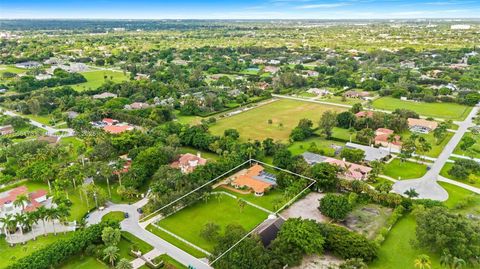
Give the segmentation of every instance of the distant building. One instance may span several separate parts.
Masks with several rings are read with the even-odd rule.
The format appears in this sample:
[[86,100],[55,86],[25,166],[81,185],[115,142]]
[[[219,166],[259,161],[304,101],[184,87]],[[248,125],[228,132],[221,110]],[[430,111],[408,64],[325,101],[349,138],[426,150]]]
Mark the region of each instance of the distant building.
[[469,30],[471,27],[471,25],[467,24],[453,24],[455,25],[451,25],[450,28],[452,30]]
[[353,163],[348,162],[344,160],[340,160],[328,157],[322,156],[321,155],[309,152],[306,152],[301,155],[309,165],[314,165],[318,163],[327,163],[338,166],[342,170],[337,176],[350,180],[364,180],[368,177],[368,173],[372,170],[372,168],[365,166]]
[[370,93],[368,92],[362,91],[364,92],[359,92],[352,90],[348,90],[350,91],[346,91],[343,95],[348,98],[357,98],[364,99],[370,96]]
[[372,111],[366,110],[362,110],[364,111],[360,111],[355,114],[355,117],[358,118],[372,118],[374,114],[374,112]]
[[265,66],[264,68],[264,72],[272,73],[273,74],[277,73],[280,69],[279,67],[273,66]]
[[425,120],[425,119],[408,118],[408,125],[410,129],[410,131],[414,132],[423,133],[429,133],[429,132],[434,130],[438,127],[438,123],[434,121]]
[[0,126],[0,135],[6,135],[14,133],[14,129],[12,125],[6,125],[4,126]]
[[383,148],[378,148],[371,146],[367,146],[348,142],[346,144],[346,148],[359,149],[365,152],[365,156],[364,160],[369,162],[373,161],[377,161],[384,160],[389,156],[389,152],[387,149]]
[[137,73],[135,77],[135,80],[146,80],[150,78],[150,76],[146,74],[138,73]]
[[46,80],[51,78],[53,77],[49,74],[38,74],[40,75],[36,75],[35,78],[35,79],[40,80]]
[[309,70],[306,72],[308,77],[315,77],[319,75],[319,72],[313,70]]
[[206,164],[207,160],[201,157],[201,154],[199,153],[196,155],[190,153],[186,153],[181,155],[178,160],[169,165],[173,168],[180,169],[182,173],[187,174],[193,172],[198,166]]
[[126,131],[130,131],[134,129],[134,127],[133,126],[125,125],[106,125],[108,126],[104,126],[103,129],[106,132],[112,134],[118,134],[122,133]]
[[375,132],[375,136],[374,141],[376,145],[378,145],[389,148],[401,149],[402,143],[400,140],[402,138],[398,135],[394,135],[394,141],[390,142],[388,141],[390,136],[390,135],[394,134],[394,131],[386,128],[378,128]]
[[99,99],[116,98],[117,96],[117,94],[110,93],[108,92],[103,92],[105,93],[97,94],[93,95],[92,97],[95,99]]
[[[42,189],[29,193],[27,186],[20,186],[13,189],[0,193],[0,216],[4,216],[8,214],[12,214],[11,215],[23,212],[30,212],[35,210],[47,201],[47,191]],[[24,195],[28,197],[28,201],[22,206],[16,206],[13,204],[20,195]]]
[[324,96],[332,94],[329,90],[325,89],[313,88],[311,88],[306,92],[320,96]]
[[38,141],[42,141],[46,142],[51,145],[56,144],[60,141],[60,137],[52,135],[45,135],[37,138]]
[[130,110],[134,110],[145,109],[151,107],[151,105],[146,103],[140,102],[134,102],[134,103],[127,105],[124,106],[124,109]]
[[28,62],[23,62],[15,64],[16,67],[19,68],[25,69],[29,69],[41,66],[42,65],[38,62],[34,61],[26,61]]

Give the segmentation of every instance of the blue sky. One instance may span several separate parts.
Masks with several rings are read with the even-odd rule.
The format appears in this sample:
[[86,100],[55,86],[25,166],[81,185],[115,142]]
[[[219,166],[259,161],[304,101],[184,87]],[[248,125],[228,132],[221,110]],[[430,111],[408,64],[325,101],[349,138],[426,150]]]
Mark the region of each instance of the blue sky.
[[480,18],[480,0],[329,0],[242,0],[232,1],[206,0],[202,1],[188,0],[167,1],[162,0],[47,0],[0,0],[0,18],[93,18],[116,19],[381,19],[414,18]]

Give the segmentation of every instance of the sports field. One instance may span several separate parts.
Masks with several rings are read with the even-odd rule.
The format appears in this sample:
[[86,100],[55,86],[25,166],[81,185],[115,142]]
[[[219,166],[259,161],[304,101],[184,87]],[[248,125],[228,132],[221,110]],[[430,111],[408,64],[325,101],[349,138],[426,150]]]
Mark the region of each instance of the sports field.
[[267,218],[268,214],[261,210],[247,204],[243,209],[239,207],[238,200],[226,195],[221,195],[217,197],[212,196],[206,201],[200,201],[158,222],[157,225],[165,229],[210,252],[213,251],[214,243],[206,240],[199,235],[201,231],[207,223],[215,223],[221,227],[221,233],[227,232],[224,228],[230,224],[242,225],[247,231],[251,230]]
[[[253,139],[262,140],[269,137],[278,140],[287,141],[291,131],[298,123],[300,119],[307,118],[314,122],[314,126],[318,126],[318,122],[323,112],[330,110],[340,112],[345,110],[344,108],[307,102],[285,99],[279,100],[230,117],[218,120],[210,129],[212,133],[218,135],[223,134],[224,130],[233,128],[239,130],[242,140]],[[271,124],[267,121],[272,120]]]
[[462,105],[454,103],[427,103],[423,102],[403,101],[399,99],[390,97],[381,97],[383,98],[376,99],[373,103],[373,107],[379,109],[393,111],[398,108],[402,108],[412,110],[426,117],[441,118],[449,120],[463,120],[468,114],[471,111],[472,107]]
[[119,82],[123,81],[128,80],[128,76],[122,72],[118,72],[106,70],[99,70],[97,71],[90,71],[81,73],[87,80],[87,82],[74,85],[72,85],[72,88],[78,91],[83,91],[97,88],[107,81],[110,80],[114,82]]

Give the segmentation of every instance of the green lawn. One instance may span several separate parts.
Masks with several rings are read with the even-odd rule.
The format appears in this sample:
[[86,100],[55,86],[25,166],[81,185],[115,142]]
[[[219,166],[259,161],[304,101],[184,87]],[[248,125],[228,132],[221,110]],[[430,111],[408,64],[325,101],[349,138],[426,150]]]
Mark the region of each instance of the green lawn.
[[346,143],[331,140],[327,140],[321,137],[317,136],[315,136],[303,141],[298,141],[291,144],[288,148],[293,155],[298,155],[304,153],[305,151],[309,151],[309,149],[313,143],[315,144],[317,149],[324,152],[322,155],[331,156],[333,156],[335,151],[331,146],[333,144],[339,146],[344,146],[345,144]]
[[265,193],[263,196],[256,196],[252,193],[246,194],[241,194],[221,187],[217,190],[233,194],[237,197],[245,200],[271,211],[276,211],[279,207],[284,205],[287,201],[285,199],[282,191],[278,189],[274,189]]
[[365,102],[365,101],[355,98],[346,98],[344,101],[341,96],[328,95],[328,96],[322,98],[316,99],[319,101],[329,102],[333,103],[349,105],[353,105],[357,103],[361,103]]
[[[323,113],[328,110],[333,110],[339,112],[345,110],[339,107],[285,99],[282,99],[227,118],[219,119],[216,124],[212,125],[210,129],[213,134],[222,135],[224,130],[233,128],[239,130],[242,140],[253,139],[262,140],[269,137],[278,140],[287,141],[291,131],[297,125],[300,119],[307,118],[313,121],[314,125],[318,125],[318,121]],[[272,119],[272,124],[267,123]]]
[[187,267],[177,261],[168,255],[166,254],[162,254],[160,257],[164,262],[166,268],[172,268],[167,266],[173,266],[173,268],[179,269],[187,269]]
[[427,170],[427,166],[423,164],[407,161],[403,162],[399,159],[396,158],[389,163],[385,165],[383,174],[384,174],[395,179],[412,179],[419,178],[425,174]]
[[413,215],[409,214],[400,219],[395,225],[386,238],[379,250],[378,257],[373,263],[369,264],[369,269],[414,269],[414,261],[418,255],[425,254],[430,256],[432,263],[432,268],[440,268],[439,259],[439,255],[420,249],[414,248],[410,243],[410,241],[416,238],[415,231],[416,223]]
[[53,118],[48,115],[35,115],[31,114],[25,115],[27,114],[22,114],[22,116],[30,119],[41,123],[42,124],[46,125],[50,125],[50,122],[52,119]]
[[468,153],[460,148],[461,142],[458,144],[453,153],[455,154],[467,156],[476,158],[480,158],[480,135],[478,134],[476,135],[472,133],[465,133],[463,137],[471,137],[471,138],[475,139],[476,143],[473,145],[467,150],[471,151]]
[[92,257],[81,255],[77,256],[75,256],[70,259],[66,262],[59,268],[64,269],[108,269],[109,267],[104,263]]
[[453,163],[449,163],[447,162],[442,169],[440,173],[440,175],[441,175],[447,178],[458,181],[462,183],[470,185],[475,187],[480,188],[480,174],[471,174],[468,179],[462,178],[457,178],[447,173],[452,168],[454,164]]
[[460,202],[464,202],[467,197],[476,197],[474,201],[467,207],[460,209],[455,210],[456,212],[461,213],[467,213],[476,212],[476,214],[480,214],[480,196],[470,191],[454,185],[444,182],[439,182],[440,185],[447,190],[449,196],[448,200],[444,202],[446,206],[453,209]]
[[177,247],[183,250],[193,256],[199,258],[206,257],[206,254],[194,248],[166,233],[152,225],[148,225],[150,226],[147,226],[147,230],[151,232],[157,236],[167,241]]
[[124,220],[125,219],[124,214],[124,212],[118,211],[113,211],[108,213],[102,217],[102,221],[111,220],[120,222]]
[[240,225],[249,231],[267,218],[268,214],[250,205],[246,205],[242,212],[238,205],[237,200],[226,195],[221,195],[217,198],[211,197],[207,202],[199,201],[192,205],[179,211],[176,213],[158,222],[157,225],[165,229],[210,252],[213,251],[214,243],[208,241],[200,236],[200,232],[204,228],[205,224],[213,222],[220,226],[222,230],[221,233],[226,232],[225,227],[230,224],[236,224]]
[[11,248],[4,239],[4,237],[0,237],[0,268],[5,268],[15,262],[14,261],[27,256],[37,250],[42,249],[48,245],[58,240],[67,238],[71,237],[74,233],[68,233],[66,234],[60,233],[56,235],[51,234],[44,236],[40,236],[35,240],[28,241],[25,245],[17,245]]
[[[432,147],[432,149],[428,152],[423,155],[425,155],[431,157],[438,157],[443,150],[446,145],[450,140],[452,138],[453,134],[452,132],[446,132],[445,138],[438,144],[434,136],[433,137],[433,132],[428,133],[430,134],[417,134],[420,136],[425,138],[427,142],[429,142]],[[402,140],[406,140],[410,137],[411,133],[409,131],[407,135],[402,135]]]
[[179,151],[183,154],[186,153],[196,154],[199,152],[201,153],[201,157],[206,158],[208,162],[209,161],[215,161],[219,159],[220,157],[220,156],[214,153],[196,149],[192,147],[180,147]]
[[[72,85],[72,88],[78,91],[83,91],[97,88],[104,84],[106,81],[110,80],[114,82],[121,82],[129,79],[128,76],[124,75],[123,72],[118,72],[107,70],[98,70],[94,71],[90,71],[81,73],[87,80],[87,82],[74,85]],[[103,78],[107,75],[107,79]]]
[[393,111],[398,108],[402,108],[412,110],[418,113],[422,116],[455,120],[462,120],[468,115],[472,108],[472,107],[462,105],[454,103],[431,103],[419,102],[403,101],[399,99],[390,97],[383,97],[376,99],[373,103],[373,107],[384,110],[388,110]]

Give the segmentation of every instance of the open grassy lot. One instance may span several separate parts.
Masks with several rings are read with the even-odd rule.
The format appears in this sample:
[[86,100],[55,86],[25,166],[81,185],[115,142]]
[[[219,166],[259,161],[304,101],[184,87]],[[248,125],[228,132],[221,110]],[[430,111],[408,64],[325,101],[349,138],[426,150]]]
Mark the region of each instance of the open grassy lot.
[[[452,138],[453,134],[452,132],[446,132],[446,134],[443,140],[438,144],[434,136],[433,137],[433,132],[431,132],[427,134],[417,134],[420,136],[425,138],[428,143],[432,146],[432,149],[428,152],[423,155],[425,155],[431,157],[438,157],[443,150],[446,145],[450,140]],[[409,132],[406,134],[402,134],[402,140],[406,140],[410,137],[411,133]]]
[[473,138],[476,142],[475,144],[471,146],[468,150],[470,152],[465,151],[460,148],[461,142],[458,144],[453,153],[455,154],[467,156],[476,158],[480,158],[480,135],[478,134],[469,133],[465,133],[462,139],[465,137],[469,137]]
[[56,241],[67,238],[71,237],[74,233],[68,233],[64,234],[60,233],[56,235],[51,234],[44,236],[39,236],[36,240],[32,240],[23,245],[21,244],[10,247],[5,240],[3,236],[0,239],[0,268],[6,268],[17,260],[24,257],[29,255],[37,250],[41,249]]
[[106,265],[106,264],[92,257],[80,255],[81,256],[75,256],[68,260],[66,263],[59,268],[63,269],[106,269],[110,267]]
[[385,226],[388,218],[391,214],[392,210],[389,208],[385,207],[375,204],[369,204],[356,207],[353,211],[349,213],[344,222],[346,226],[350,229],[366,236],[367,238],[372,239],[374,238],[381,228]]
[[328,95],[328,96],[316,99],[319,101],[329,102],[333,103],[349,105],[353,105],[357,103],[362,103],[366,102],[357,98],[347,98],[343,99],[342,96],[340,96]]
[[373,107],[378,109],[387,110],[393,111],[398,108],[402,108],[412,110],[418,113],[422,116],[455,120],[463,120],[468,114],[471,110],[471,107],[458,104],[454,103],[429,103],[421,102],[403,101],[399,99],[390,97],[383,97],[376,99],[373,103]]
[[[469,213],[480,214],[480,195],[474,193],[470,191],[460,187],[444,182],[439,182],[440,185],[447,190],[449,196],[448,200],[443,203],[450,208],[459,213],[465,214]],[[459,203],[464,203],[467,198],[471,199],[470,203],[465,206],[458,207]]]
[[395,179],[412,179],[419,178],[425,174],[427,170],[427,166],[423,164],[407,161],[403,162],[399,159],[395,159],[389,163],[385,165],[383,174],[384,174]]
[[[280,140],[287,141],[291,131],[298,123],[300,119],[307,118],[312,120],[316,126],[323,112],[328,110],[343,111],[344,109],[335,106],[323,105],[313,103],[284,99],[282,99],[233,116],[218,120],[210,129],[212,133],[218,135],[223,134],[223,130],[234,128],[238,130],[243,140],[252,139],[257,139],[262,140],[269,137],[275,140]],[[272,120],[272,124],[268,124],[268,120]]]
[[220,226],[222,230],[221,233],[226,232],[225,227],[230,224],[237,224],[242,226],[248,231],[252,229],[267,218],[268,214],[250,205],[246,205],[243,210],[239,207],[236,199],[226,195],[221,195],[216,198],[212,197],[207,201],[199,201],[192,205],[179,211],[176,213],[158,222],[157,225],[171,232],[180,236],[190,242],[210,252],[213,250],[214,245],[200,236],[201,231],[207,223],[214,223]]
[[179,151],[183,154],[186,153],[196,154],[199,152],[201,153],[201,157],[207,159],[207,161],[215,161],[219,159],[221,157],[215,153],[199,150],[192,147],[180,147]]
[[81,73],[87,80],[87,82],[74,85],[72,85],[72,88],[78,91],[83,91],[97,88],[107,81],[110,80],[114,82],[119,82],[124,81],[129,79],[128,76],[123,74],[123,72],[118,72],[107,70],[99,70],[95,71],[90,71]]
[[285,201],[283,193],[281,190],[275,189],[271,190],[267,192],[262,196],[256,196],[252,193],[246,194],[241,194],[227,189],[222,187],[217,190],[233,194],[237,197],[245,200],[252,203],[271,211],[276,211],[279,207],[284,205],[284,204],[289,201]]
[[480,174],[472,174],[467,178],[458,178],[453,176],[448,173],[453,166],[455,164],[451,163],[446,163],[442,169],[440,173],[441,176],[454,180],[458,181],[462,183],[470,185],[475,187],[480,188]]
[[17,74],[24,73],[28,70],[24,69],[18,68],[12,65],[0,65],[0,75],[3,75],[3,73],[8,72]]
[[146,229],[152,233],[179,248],[193,256],[199,258],[206,257],[206,254],[198,250],[183,242],[168,234],[163,231],[152,225],[148,225]]
[[316,147],[319,150],[324,152],[323,155],[329,156],[333,156],[335,152],[334,147],[333,149],[332,145],[343,146],[345,145],[345,143],[331,140],[327,140],[319,136],[315,136],[303,141],[298,141],[291,144],[288,149],[292,152],[293,155],[298,155],[304,153],[305,151],[309,151],[312,146],[315,145],[314,148]]

